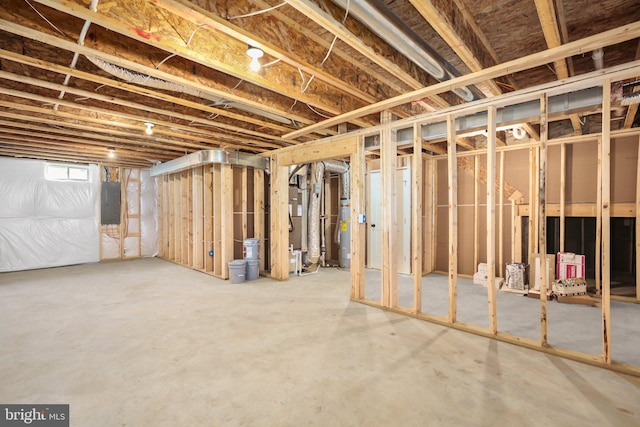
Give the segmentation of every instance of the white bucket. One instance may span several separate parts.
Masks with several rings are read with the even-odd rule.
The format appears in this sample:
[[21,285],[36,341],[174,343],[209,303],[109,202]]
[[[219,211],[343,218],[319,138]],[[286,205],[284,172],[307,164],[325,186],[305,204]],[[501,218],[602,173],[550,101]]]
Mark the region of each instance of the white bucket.
[[243,241],[243,247],[244,259],[250,260],[255,260],[259,259],[259,247],[260,239],[256,238],[248,238]]
[[236,284],[245,282],[246,270],[246,260],[233,260],[228,262],[229,273],[229,277],[230,283]]
[[246,273],[246,280],[255,280],[259,278],[259,260],[257,259],[247,259],[246,262],[247,262]]

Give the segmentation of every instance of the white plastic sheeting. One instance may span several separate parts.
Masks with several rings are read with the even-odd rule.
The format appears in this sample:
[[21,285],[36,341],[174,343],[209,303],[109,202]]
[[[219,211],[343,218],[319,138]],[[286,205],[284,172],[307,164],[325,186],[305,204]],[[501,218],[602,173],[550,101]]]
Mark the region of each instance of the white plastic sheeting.
[[0,158],[0,272],[23,270],[93,262],[99,262],[99,189],[98,166],[89,165],[89,180],[85,182],[65,181],[50,181],[45,179],[46,162],[42,161],[6,158]]
[[141,245],[141,257],[153,257],[157,255],[158,251],[158,208],[158,195],[156,178],[150,176],[150,169],[142,169],[141,174],[140,221],[141,236],[142,240]]
[[[145,257],[155,257],[158,251],[157,241],[158,237],[157,224],[157,191],[156,178],[150,176],[150,169],[142,169],[138,175],[138,169],[124,169],[121,178],[125,180],[124,191],[125,202],[121,207],[126,210],[123,216],[124,226],[116,225],[108,225],[103,227],[102,240],[102,259],[118,259],[122,256],[126,258]],[[122,231],[123,251],[121,255],[120,241],[120,231]]]

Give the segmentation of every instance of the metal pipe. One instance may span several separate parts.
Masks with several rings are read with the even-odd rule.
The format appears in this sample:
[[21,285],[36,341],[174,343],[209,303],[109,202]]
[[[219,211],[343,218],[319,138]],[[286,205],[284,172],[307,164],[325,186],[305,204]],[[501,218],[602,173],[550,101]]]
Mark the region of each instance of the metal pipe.
[[247,166],[260,169],[268,169],[268,158],[239,152],[230,153],[223,150],[201,150],[173,160],[153,166],[151,169],[151,177],[155,176],[178,172],[187,169],[207,164],[227,164]]
[[[439,81],[443,81],[460,76],[459,71],[449,63],[424,40],[419,36],[405,23],[397,16],[382,2],[378,0],[333,0],[333,2],[340,6],[397,50]],[[466,101],[473,101],[477,96],[467,87],[453,89],[454,93]]]

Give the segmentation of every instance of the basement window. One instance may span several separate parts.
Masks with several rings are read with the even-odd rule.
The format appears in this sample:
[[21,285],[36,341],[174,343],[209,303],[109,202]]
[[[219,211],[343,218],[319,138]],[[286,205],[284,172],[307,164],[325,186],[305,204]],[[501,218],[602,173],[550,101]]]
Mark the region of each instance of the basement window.
[[47,164],[45,171],[45,179],[53,181],[89,181],[89,171],[88,167],[78,166],[73,166],[54,164]]

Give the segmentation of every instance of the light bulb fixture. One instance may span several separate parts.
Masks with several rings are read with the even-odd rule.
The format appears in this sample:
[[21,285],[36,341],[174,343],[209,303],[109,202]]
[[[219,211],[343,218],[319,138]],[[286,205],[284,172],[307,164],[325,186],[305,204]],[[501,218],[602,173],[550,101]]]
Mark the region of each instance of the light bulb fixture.
[[146,127],[145,132],[147,135],[151,135],[153,134],[153,130],[152,129],[154,126],[154,124],[150,122],[146,122],[144,123]]
[[264,52],[259,48],[249,45],[247,51],[247,55],[252,59],[250,63],[250,69],[253,71],[257,71],[260,69],[261,65],[259,61],[259,57],[260,59],[264,54]]
[[109,147],[108,150],[108,157],[110,158],[114,158],[115,156],[115,148],[113,147]]

